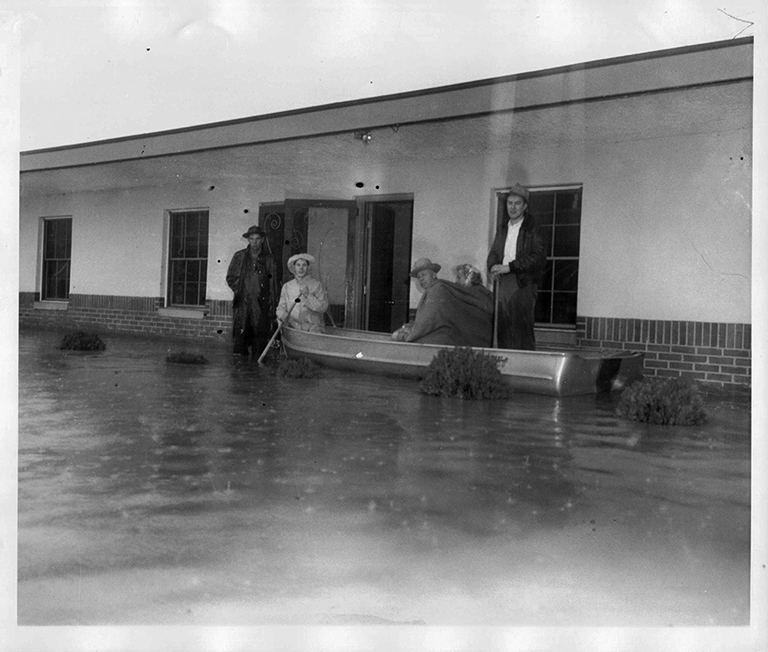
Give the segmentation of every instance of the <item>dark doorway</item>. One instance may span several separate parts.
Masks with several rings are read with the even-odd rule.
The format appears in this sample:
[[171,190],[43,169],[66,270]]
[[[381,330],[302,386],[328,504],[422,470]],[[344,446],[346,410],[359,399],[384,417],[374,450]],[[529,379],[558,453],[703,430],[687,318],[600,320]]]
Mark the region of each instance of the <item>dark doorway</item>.
[[409,200],[364,201],[366,262],[364,274],[363,329],[380,332],[392,332],[408,320],[410,280],[409,276],[411,247],[413,202]]

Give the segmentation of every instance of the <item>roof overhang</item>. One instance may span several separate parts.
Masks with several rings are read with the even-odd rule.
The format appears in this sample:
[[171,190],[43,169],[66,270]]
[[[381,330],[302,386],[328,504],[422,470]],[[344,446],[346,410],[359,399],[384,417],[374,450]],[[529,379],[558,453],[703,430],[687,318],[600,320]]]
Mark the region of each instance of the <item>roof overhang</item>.
[[192,127],[59,147],[21,152],[21,173],[143,159],[308,138],[380,128],[442,121],[586,102],[753,79],[753,37],[743,38],[627,56],[484,80],[368,99],[320,106]]

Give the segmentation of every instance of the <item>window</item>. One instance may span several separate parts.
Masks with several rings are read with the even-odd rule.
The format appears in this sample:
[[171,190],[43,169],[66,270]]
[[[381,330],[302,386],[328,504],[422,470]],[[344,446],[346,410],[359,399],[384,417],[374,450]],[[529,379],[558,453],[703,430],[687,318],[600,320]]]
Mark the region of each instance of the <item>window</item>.
[[205,304],[206,293],[208,243],[208,210],[197,210],[195,211],[175,211],[170,213],[168,301],[170,306],[201,306]]
[[43,220],[43,256],[42,289],[41,296],[42,300],[68,300],[70,287],[71,245],[72,218],[48,218]]
[[[547,263],[539,289],[535,313],[536,324],[546,326],[575,326],[576,320],[581,215],[582,186],[529,189],[528,211],[536,220],[545,237],[547,245]],[[499,196],[499,215],[504,216],[503,192]]]

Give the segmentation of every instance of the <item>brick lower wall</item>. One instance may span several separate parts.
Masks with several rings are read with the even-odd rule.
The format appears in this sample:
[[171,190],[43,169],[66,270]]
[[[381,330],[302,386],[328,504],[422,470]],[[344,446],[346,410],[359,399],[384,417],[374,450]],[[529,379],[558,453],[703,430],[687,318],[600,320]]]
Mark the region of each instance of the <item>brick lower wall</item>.
[[[645,352],[645,373],[652,376],[687,377],[704,384],[721,386],[751,386],[751,324],[650,320],[579,316],[576,325],[576,346],[593,349],[627,349]],[[38,298],[37,293],[23,292],[19,295],[20,326],[83,329],[208,340],[212,343],[231,344],[231,300],[207,300],[203,319],[160,315],[158,311],[164,303],[160,297],[142,297],[87,295],[71,295],[66,310],[43,310],[33,307]],[[334,320],[343,324],[343,307],[336,307]]]
[[645,352],[645,374],[652,376],[675,377],[686,377],[706,385],[725,387],[738,386],[751,387],[751,325],[739,323],[698,322],[596,317],[578,317],[576,327],[577,345],[586,348],[627,349]]
[[206,301],[205,315],[202,319],[160,315],[158,311],[163,305],[163,298],[71,294],[66,310],[50,310],[34,308],[38,297],[36,293],[21,292],[19,296],[19,326],[73,329],[86,329],[98,332],[114,332],[208,340],[212,343],[231,344],[231,301]]

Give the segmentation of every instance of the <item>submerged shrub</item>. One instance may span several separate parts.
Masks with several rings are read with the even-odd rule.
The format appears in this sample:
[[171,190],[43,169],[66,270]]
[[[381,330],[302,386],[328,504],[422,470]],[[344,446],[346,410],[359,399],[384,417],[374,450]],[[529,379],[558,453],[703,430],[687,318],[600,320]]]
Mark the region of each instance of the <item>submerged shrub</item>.
[[104,350],[106,346],[97,333],[87,333],[83,331],[78,331],[65,335],[60,344],[59,349],[65,350],[87,351]]
[[208,360],[202,355],[189,353],[184,351],[176,353],[170,354],[166,357],[166,361],[170,363],[193,364],[207,364]]
[[452,349],[441,350],[432,360],[423,379],[419,382],[419,388],[423,393],[436,396],[475,400],[480,399],[495,399],[508,397],[512,390],[504,380],[499,367],[505,358],[473,350],[469,347],[456,347]]
[[617,415],[627,419],[662,425],[696,425],[704,423],[707,417],[697,386],[690,380],[683,378],[669,378],[649,377],[626,386],[622,393],[616,411]]
[[293,360],[285,360],[281,362],[277,369],[277,376],[283,378],[289,378],[293,379],[302,378],[318,378],[321,374],[319,367],[309,359],[303,357]]

